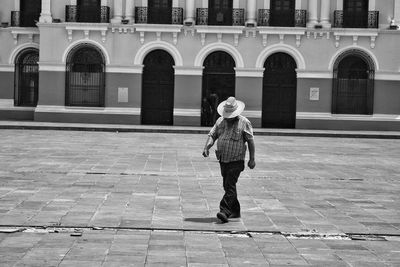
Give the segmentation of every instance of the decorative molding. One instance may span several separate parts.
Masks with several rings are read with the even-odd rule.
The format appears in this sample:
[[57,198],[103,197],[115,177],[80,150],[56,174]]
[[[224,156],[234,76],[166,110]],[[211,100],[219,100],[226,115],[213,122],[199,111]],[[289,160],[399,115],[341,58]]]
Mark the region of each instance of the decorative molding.
[[83,31],[85,38],[85,39],[89,39],[89,35],[91,31],[99,31],[101,34],[103,44],[106,40],[106,35],[108,28],[107,26],[103,25],[92,24],[88,25],[81,24],[75,25],[68,24],[65,26],[66,32],[67,30],[68,41],[71,42],[73,38],[73,36],[72,36],[74,31]]
[[113,33],[117,32],[121,34],[122,33],[127,34],[125,33],[131,32],[129,33],[134,33],[135,31],[135,29],[133,25],[126,25],[116,24],[111,26],[111,32]]
[[268,35],[278,35],[279,41],[280,39],[280,44],[284,44],[285,38],[287,36],[295,36],[296,40],[296,45],[298,48],[301,44],[301,36],[305,36],[306,30],[304,29],[296,29],[298,28],[290,29],[284,29],[276,27],[259,27],[258,30],[259,33],[262,37],[262,42],[263,46],[267,46],[267,43]]
[[198,76],[202,76],[203,74],[203,68],[205,67],[189,67],[183,66],[185,67],[179,66],[174,66],[175,71],[175,75],[179,75]]
[[211,53],[215,51],[224,51],[231,55],[235,61],[235,66],[239,68],[244,68],[244,62],[242,57],[239,51],[233,46],[232,45],[221,42],[216,42],[218,43],[212,43],[202,48],[197,55],[195,59],[194,66],[198,67],[203,66],[203,63],[207,56]]
[[297,112],[296,115],[296,119],[303,120],[335,120],[358,121],[400,121],[400,115],[394,114],[382,114],[364,115],[342,114],[336,114],[321,112],[322,113],[314,112]]
[[375,73],[375,80],[393,81],[400,81],[400,71],[398,72],[397,72],[380,71],[376,72]]
[[245,109],[242,114],[244,116],[248,118],[261,118],[262,116],[262,111],[260,110],[247,110]]
[[295,48],[291,46],[284,44],[277,44],[266,47],[261,53],[260,53],[257,59],[255,67],[258,68],[263,68],[265,60],[271,55],[277,52],[284,52],[292,56],[296,62],[297,68],[298,70],[302,70],[306,69],[305,59],[304,58],[300,52]]
[[301,78],[306,79],[306,78],[311,79],[332,79],[333,77],[333,73],[330,71],[321,71],[315,70],[317,71],[303,70],[297,70],[297,78]]
[[335,63],[339,56],[349,50],[359,50],[365,53],[373,60],[375,67],[375,72],[378,72],[379,70],[379,63],[376,57],[372,52],[367,49],[360,46],[356,46],[352,45],[352,46],[345,47],[337,51],[336,52],[331,58],[331,59],[328,65],[328,70],[332,71]]
[[83,39],[75,41],[68,46],[65,50],[62,57],[61,62],[66,63],[66,60],[69,53],[74,47],[78,45],[84,43],[82,44],[88,43],[94,45],[99,48],[102,52],[106,60],[106,65],[110,64],[110,57],[108,53],[106,48],[100,43],[89,39]]
[[59,72],[65,72],[66,70],[66,66],[65,64],[61,64],[57,62],[38,62],[39,67],[39,71]]
[[66,113],[101,114],[105,114],[128,115],[140,115],[140,108],[126,108],[108,107],[104,108],[90,107],[72,107],[53,105],[38,105],[35,110],[36,113]]
[[9,59],[9,64],[14,66],[16,58],[19,53],[24,50],[29,48],[33,48],[39,50],[39,44],[37,43],[23,43],[25,44],[18,45],[11,53]]
[[18,36],[21,35],[25,35],[28,37],[29,41],[29,43],[33,43],[34,34],[35,35],[39,35],[39,29],[35,28],[21,28],[15,27],[17,28],[12,28],[10,32],[13,37],[14,40],[14,44],[17,45],[18,43]]
[[142,74],[143,70],[143,65],[124,66],[111,65],[110,67],[110,65],[106,67],[106,72],[109,73],[118,73],[135,74]]
[[262,78],[264,74],[264,68],[234,68],[235,70],[235,76],[238,77],[255,77]]
[[146,55],[150,52],[157,49],[163,49],[170,53],[172,56],[174,60],[175,64],[175,66],[183,66],[183,59],[178,49],[173,45],[167,42],[163,41],[154,41],[146,44],[140,48],[136,54],[134,61],[135,66],[136,65],[141,65]]
[[161,41],[161,37],[163,33],[167,33],[172,34],[173,42],[175,46],[177,43],[178,38],[178,34],[182,31],[183,26],[181,25],[177,25],[173,24],[169,25],[165,24],[161,25],[145,24],[135,24],[135,31],[139,32],[140,36],[140,40],[141,44],[144,44],[145,33],[155,33],[157,38],[157,41]]
[[[0,72],[14,72],[15,68],[14,65],[0,64]],[[0,100],[1,102],[1,98]]]
[[200,117],[201,115],[201,109],[188,109],[174,108],[173,111],[173,116],[181,116],[196,117]]
[[358,42],[359,37],[369,37],[370,39],[370,46],[371,48],[375,48],[375,44],[376,38],[378,35],[378,30],[376,29],[364,29],[352,30],[344,29],[342,30],[336,30],[332,33],[335,37],[335,46],[336,48],[340,46],[340,41],[341,37],[352,37],[354,47],[355,46],[356,46]]
[[243,34],[245,27],[243,26],[215,26],[211,27],[207,26],[195,26],[196,32],[200,34],[201,36],[201,42],[203,46],[205,43],[206,35],[209,34],[216,34],[218,41],[218,42],[222,42],[222,39],[223,35],[232,35],[233,37],[234,45],[238,47],[239,37],[239,36]]

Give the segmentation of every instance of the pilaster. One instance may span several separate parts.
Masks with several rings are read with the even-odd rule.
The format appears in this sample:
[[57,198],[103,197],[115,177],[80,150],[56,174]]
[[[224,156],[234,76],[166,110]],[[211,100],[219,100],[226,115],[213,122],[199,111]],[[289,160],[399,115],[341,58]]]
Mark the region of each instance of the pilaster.
[[308,3],[308,12],[309,16],[307,24],[307,27],[312,28],[316,25],[318,24],[318,0],[309,0]]
[[123,14],[123,5],[122,0],[114,0],[114,4],[113,17],[111,20],[111,23],[117,23],[115,24],[121,23]]

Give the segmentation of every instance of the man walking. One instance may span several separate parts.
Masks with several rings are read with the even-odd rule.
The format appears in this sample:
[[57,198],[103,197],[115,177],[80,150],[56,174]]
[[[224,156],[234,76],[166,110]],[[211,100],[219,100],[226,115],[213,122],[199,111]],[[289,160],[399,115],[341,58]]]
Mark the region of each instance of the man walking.
[[255,148],[252,125],[248,119],[240,115],[244,109],[245,105],[242,101],[236,100],[235,97],[229,97],[228,99],[220,103],[217,108],[218,112],[221,116],[210,131],[203,152],[204,157],[209,157],[209,149],[213,146],[215,141],[218,140],[216,154],[220,164],[221,174],[223,178],[223,186],[225,193],[220,203],[220,212],[217,213],[217,218],[224,223],[228,222],[228,218],[238,218],[241,216],[240,211],[240,205],[237,196],[236,184],[241,173],[244,169],[244,163],[246,152],[246,143],[248,144],[249,150],[249,156],[248,167],[252,170],[255,166]]

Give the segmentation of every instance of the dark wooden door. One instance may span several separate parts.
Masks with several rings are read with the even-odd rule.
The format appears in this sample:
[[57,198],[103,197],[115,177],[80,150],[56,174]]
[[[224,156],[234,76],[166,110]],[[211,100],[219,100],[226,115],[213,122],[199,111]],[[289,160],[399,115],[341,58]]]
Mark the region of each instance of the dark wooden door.
[[173,123],[174,89],[174,68],[173,70],[174,60],[170,54],[162,50],[156,50],[151,52],[145,57],[142,84],[142,98],[141,121],[142,124],[162,125],[172,125]]
[[15,99],[14,101],[16,106],[37,106],[38,96],[39,74],[39,68],[38,64],[39,58],[39,54],[37,50],[29,50],[23,53],[17,58],[15,76],[16,74],[16,78]]
[[344,16],[343,21],[345,29],[346,28],[367,28],[368,26],[368,0],[345,0],[344,3]]
[[220,51],[211,53],[205,60],[204,65],[202,87],[202,102],[201,125],[204,126],[212,126],[220,115],[217,112],[217,107],[219,103],[225,100],[230,96],[235,96],[235,61],[228,53]]
[[334,96],[336,99],[336,108],[334,113],[343,114],[369,114],[368,103],[373,101],[368,101],[369,94],[368,93],[368,84],[369,80],[368,69],[368,65],[364,60],[357,56],[348,56],[339,63],[336,85],[334,89]]
[[20,3],[20,10],[21,14],[20,19],[20,23],[21,27],[36,27],[36,22],[40,20],[39,19],[41,11],[41,0],[21,0]]
[[78,11],[77,18],[78,22],[92,22],[97,23],[101,21],[101,1],[99,0],[78,0],[77,4],[78,6]]
[[148,3],[148,23],[151,24],[171,24],[172,22],[172,0],[149,0]]
[[270,24],[271,26],[292,27],[295,25],[295,1],[293,0],[272,0],[271,3],[271,20]]
[[209,0],[209,4],[208,8],[209,12],[208,19],[208,25],[228,25],[228,26],[232,25],[232,15],[233,1],[231,0]]
[[264,66],[265,70],[263,80],[262,114],[262,127],[269,128],[295,128],[296,112],[296,93],[297,89],[296,64],[292,57],[285,53],[276,53],[267,58]]

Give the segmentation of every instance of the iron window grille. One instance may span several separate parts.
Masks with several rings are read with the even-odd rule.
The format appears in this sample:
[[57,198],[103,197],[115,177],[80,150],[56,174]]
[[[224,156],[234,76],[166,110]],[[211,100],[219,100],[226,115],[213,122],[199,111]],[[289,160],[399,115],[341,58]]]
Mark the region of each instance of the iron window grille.
[[[294,22],[289,22],[291,23],[284,26],[288,27],[306,27],[307,14],[307,10],[295,10],[294,15]],[[258,16],[257,25],[260,26],[278,26],[278,25],[274,25],[274,23],[271,19],[271,10],[269,9],[259,9],[258,12]],[[279,25],[281,26],[283,26],[284,25]]]

